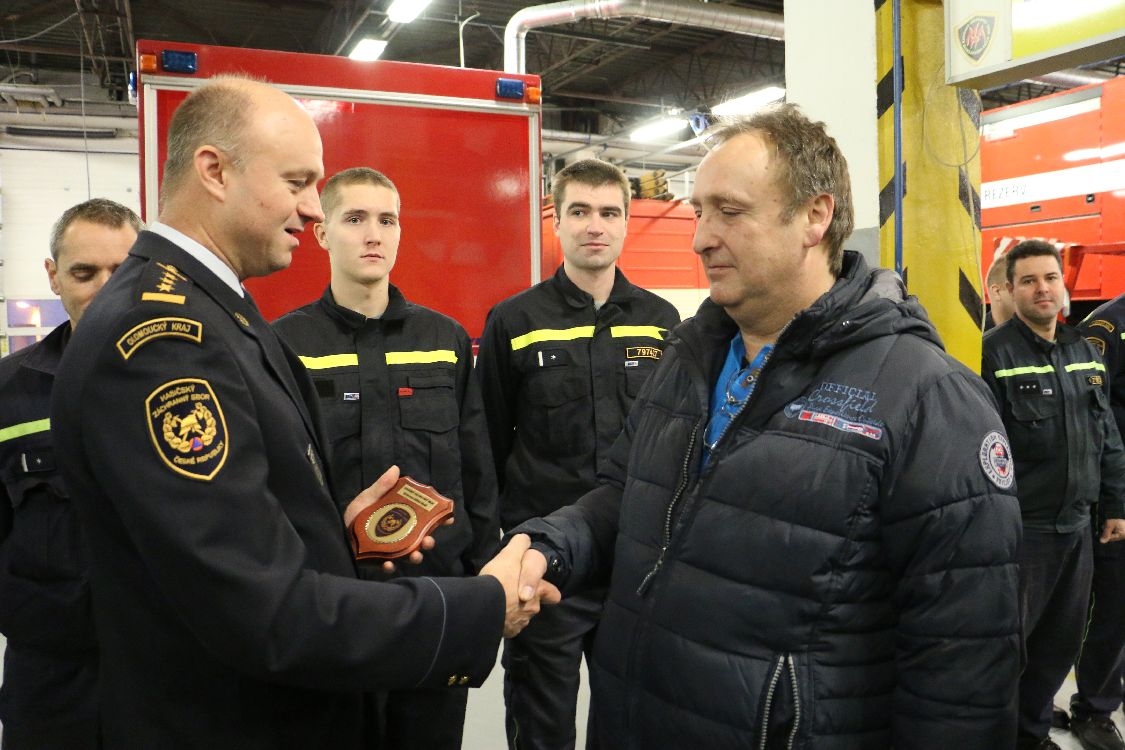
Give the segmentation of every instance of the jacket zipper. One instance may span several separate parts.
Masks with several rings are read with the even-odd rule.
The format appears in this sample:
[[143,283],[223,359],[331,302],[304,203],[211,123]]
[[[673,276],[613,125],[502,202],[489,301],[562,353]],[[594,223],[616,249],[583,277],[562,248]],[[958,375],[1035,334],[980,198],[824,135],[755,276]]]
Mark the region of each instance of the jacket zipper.
[[690,470],[690,464],[694,452],[694,448],[699,432],[703,420],[699,420],[695,424],[691,433],[687,450],[682,461],[680,480],[666,513],[664,524],[662,542],[660,553],[654,566],[643,579],[636,592],[638,596],[643,596],[645,592],[663,564],[667,550],[670,545],[673,520],[676,508],[688,485]]
[[791,682],[793,705],[793,726],[791,730],[787,744],[787,750],[792,750],[795,742],[800,725],[801,719],[801,712],[799,698],[798,684],[795,666],[791,656],[786,655],[786,659],[788,664]]
[[789,673],[794,710],[793,725],[789,734],[786,746],[788,750],[793,748],[800,725],[801,718],[798,686],[795,668],[791,655],[786,654],[779,657],[771,676],[767,691],[762,720],[759,745],[759,750],[765,750],[768,739],[768,730],[774,694],[778,686],[783,668],[787,669]]

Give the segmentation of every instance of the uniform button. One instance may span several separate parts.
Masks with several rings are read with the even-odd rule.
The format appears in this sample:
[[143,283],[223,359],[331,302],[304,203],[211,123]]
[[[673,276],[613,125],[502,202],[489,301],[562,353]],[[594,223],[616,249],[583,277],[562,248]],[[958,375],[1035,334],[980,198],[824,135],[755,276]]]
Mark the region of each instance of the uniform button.
[[456,675],[452,675],[448,678],[447,685],[449,686],[453,686],[456,684],[457,680],[457,676]]
[[458,684],[463,686],[464,685],[468,684],[468,683],[470,679],[468,676],[462,676],[459,681]]

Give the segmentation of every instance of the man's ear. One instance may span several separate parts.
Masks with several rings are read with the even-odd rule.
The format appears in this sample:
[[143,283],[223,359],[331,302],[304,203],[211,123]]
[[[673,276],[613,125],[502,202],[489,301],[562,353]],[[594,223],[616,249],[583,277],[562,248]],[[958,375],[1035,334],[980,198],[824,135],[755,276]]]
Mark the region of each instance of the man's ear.
[[197,148],[193,156],[193,167],[200,182],[206,191],[210,193],[218,200],[224,200],[229,177],[228,173],[232,166],[225,153],[216,147],[208,144],[204,144]]
[[51,258],[47,258],[44,262],[44,267],[48,275],[49,283],[51,289],[54,294],[59,295],[61,292],[57,277],[58,269],[56,261]]
[[317,222],[313,224],[313,232],[316,239],[320,246],[327,251],[329,248],[327,243],[325,225],[324,227],[324,222]]
[[835,202],[833,196],[826,193],[822,193],[809,200],[805,207],[805,247],[810,248],[815,247],[821,243],[834,215]]

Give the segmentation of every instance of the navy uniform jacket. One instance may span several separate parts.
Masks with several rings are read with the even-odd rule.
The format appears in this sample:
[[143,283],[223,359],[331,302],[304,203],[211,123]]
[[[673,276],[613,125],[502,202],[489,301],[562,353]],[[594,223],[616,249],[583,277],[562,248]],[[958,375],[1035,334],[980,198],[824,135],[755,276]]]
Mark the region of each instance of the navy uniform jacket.
[[5,725],[5,747],[22,747],[25,739],[37,747],[97,748],[96,670],[97,657],[85,556],[80,545],[77,519],[59,473],[51,439],[49,412],[55,371],[72,329],[68,321],[51,332],[45,339],[0,361],[0,598],[0,630],[7,638],[3,683],[0,687],[0,721]]
[[678,312],[669,302],[630,283],[618,269],[608,301],[597,310],[591,296],[575,285],[560,267],[553,277],[496,305],[488,315],[477,363],[500,490],[501,525],[506,530],[530,518],[542,516],[574,501],[595,486],[597,473],[623,426],[630,407],[661,356],[667,331],[679,322]]
[[1106,390],[1106,369],[1095,349],[1071,326],[1058,323],[1055,343],[1039,338],[1018,316],[984,334],[981,375],[994,394],[1011,442],[1024,531],[1068,534],[1090,523],[1090,504],[1100,501],[1105,518],[1121,518],[1125,513],[1125,450],[1111,411]]
[[318,301],[288,313],[273,324],[281,337],[299,356],[314,382],[328,440],[327,457],[337,501],[342,511],[361,489],[371,484],[390,465],[397,464],[403,474],[432,487],[455,501],[455,524],[436,528],[433,534],[437,544],[420,565],[400,566],[403,574],[473,575],[498,552],[500,540],[495,478],[479,387],[472,375],[472,349],[467,333],[454,319],[407,301],[396,287],[390,286],[387,310],[376,320],[336,304],[329,288]]
[[503,626],[503,590],[492,577],[453,579],[413,578],[382,584],[358,580],[341,518],[328,489],[308,404],[312,389],[294,354],[284,348],[254,307],[184,251],[152,232],[142,232],[129,257],[87,310],[58,370],[52,413],[57,448],[69,458],[62,469],[89,540],[95,617],[102,651],[101,706],[106,748],[359,748],[362,690],[455,684],[479,685],[491,669]]

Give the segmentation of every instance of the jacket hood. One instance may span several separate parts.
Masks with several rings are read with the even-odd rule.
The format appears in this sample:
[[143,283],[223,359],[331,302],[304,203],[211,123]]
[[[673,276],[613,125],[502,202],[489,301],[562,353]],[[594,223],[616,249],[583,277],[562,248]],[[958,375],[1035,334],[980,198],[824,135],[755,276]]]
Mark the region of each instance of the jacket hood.
[[[884,268],[869,269],[861,254],[845,250],[842,272],[832,288],[794,318],[782,332],[774,357],[781,355],[796,359],[821,359],[837,351],[883,336],[899,334],[915,335],[945,349],[926,312],[916,297],[907,294],[904,285],[896,273]],[[704,336],[730,339],[737,326],[723,309],[708,299],[700,307],[694,322]]]

